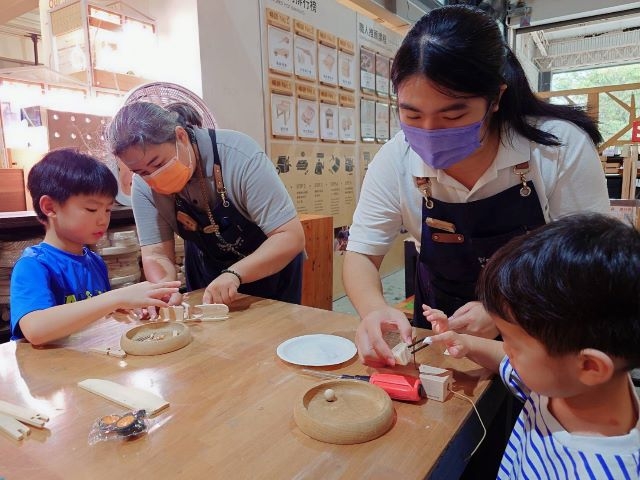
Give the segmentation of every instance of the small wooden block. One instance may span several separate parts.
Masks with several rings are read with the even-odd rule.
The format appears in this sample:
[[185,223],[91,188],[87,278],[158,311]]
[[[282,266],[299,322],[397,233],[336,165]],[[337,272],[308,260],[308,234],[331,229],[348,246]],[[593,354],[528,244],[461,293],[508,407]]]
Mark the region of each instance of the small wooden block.
[[9,435],[16,440],[22,440],[26,436],[30,435],[30,429],[21,423],[11,416],[1,413],[0,414],[0,429]]
[[450,372],[449,371],[445,369],[437,367],[435,367],[425,364],[421,364],[419,367],[419,371],[421,374],[436,375],[446,374]]
[[152,415],[169,406],[169,402],[158,396],[148,391],[132,387],[127,387],[111,381],[100,379],[86,379],[77,384],[84,389],[132,410],[145,410],[148,415]]
[[422,365],[419,367],[420,373],[420,379],[427,398],[442,402],[446,399],[452,380],[452,376],[451,371],[427,365]]
[[185,311],[184,306],[178,306],[160,307],[160,316],[163,320],[174,321],[183,321],[185,318]]
[[0,400],[0,413],[7,415],[15,419],[33,426],[42,428],[49,419],[46,415],[37,412],[37,411],[16,405]]
[[393,347],[392,352],[396,361],[396,364],[403,366],[407,366],[411,359],[411,355],[408,348],[407,344],[403,342],[399,342],[396,346]]
[[185,320],[190,318],[191,316],[191,305],[185,302],[182,302],[181,305],[183,307],[184,311],[184,318]]

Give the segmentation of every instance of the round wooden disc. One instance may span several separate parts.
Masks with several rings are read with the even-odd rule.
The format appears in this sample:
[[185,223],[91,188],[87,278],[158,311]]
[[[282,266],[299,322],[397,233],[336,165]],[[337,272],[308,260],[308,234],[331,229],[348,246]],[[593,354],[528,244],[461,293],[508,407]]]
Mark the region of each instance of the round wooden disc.
[[176,322],[151,322],[133,328],[124,333],[120,340],[120,347],[127,353],[133,355],[156,355],[171,352],[179,349],[187,345],[191,342],[192,338],[189,328],[184,324]]
[[[307,390],[297,401],[294,407],[294,418],[299,428],[306,434],[314,439],[333,444],[351,444],[367,442],[381,436],[391,428],[394,422],[394,411],[391,399],[385,391],[378,387],[363,381],[355,380],[330,380],[321,383]],[[328,388],[334,392],[327,392]]]

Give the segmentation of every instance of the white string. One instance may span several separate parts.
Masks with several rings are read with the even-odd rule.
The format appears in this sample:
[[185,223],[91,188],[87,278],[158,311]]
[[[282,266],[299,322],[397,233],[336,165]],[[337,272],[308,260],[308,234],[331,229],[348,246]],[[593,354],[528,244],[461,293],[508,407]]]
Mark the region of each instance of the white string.
[[481,438],[469,456],[465,460],[465,462],[469,461],[469,460],[477,450],[480,446],[486,436],[487,432],[486,428],[478,411],[474,402],[469,398],[462,394],[456,392],[452,390],[450,390],[453,395],[460,397],[469,402],[472,406],[476,413],[478,417],[483,430],[483,434]]

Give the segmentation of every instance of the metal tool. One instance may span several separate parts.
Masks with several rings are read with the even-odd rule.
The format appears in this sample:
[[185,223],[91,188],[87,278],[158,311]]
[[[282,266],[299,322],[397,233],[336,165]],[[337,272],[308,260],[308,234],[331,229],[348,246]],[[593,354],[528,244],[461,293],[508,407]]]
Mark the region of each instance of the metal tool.
[[419,339],[406,347],[410,349],[410,353],[415,355],[416,352],[431,345],[432,341],[431,342],[431,337],[426,337]]
[[380,387],[387,392],[392,399],[404,401],[417,401],[426,396],[419,378],[406,375],[396,374],[375,373],[371,375],[358,375],[338,374],[307,369],[302,369],[303,373],[321,378],[330,379],[351,379],[364,381]]

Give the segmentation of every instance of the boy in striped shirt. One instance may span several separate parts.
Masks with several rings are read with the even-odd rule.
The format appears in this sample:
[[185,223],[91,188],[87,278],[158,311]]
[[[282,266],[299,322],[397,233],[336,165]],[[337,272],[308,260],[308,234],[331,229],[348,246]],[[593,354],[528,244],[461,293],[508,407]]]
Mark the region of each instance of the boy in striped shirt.
[[446,315],[424,305],[424,313],[438,335],[432,337],[434,342],[442,342],[454,358],[467,357],[484,367],[499,373],[510,391],[525,403],[512,432],[497,475],[501,479],[640,479],[640,442],[639,401],[628,371],[640,365],[640,232],[614,218],[599,214],[576,214],[545,225],[532,234],[518,237],[495,253],[482,273],[478,286],[479,299],[495,321],[503,342],[446,331]]

